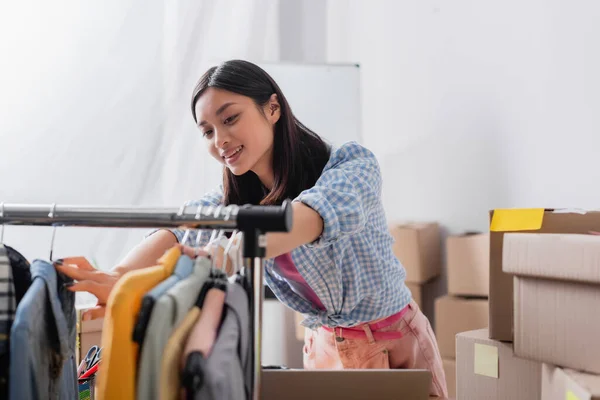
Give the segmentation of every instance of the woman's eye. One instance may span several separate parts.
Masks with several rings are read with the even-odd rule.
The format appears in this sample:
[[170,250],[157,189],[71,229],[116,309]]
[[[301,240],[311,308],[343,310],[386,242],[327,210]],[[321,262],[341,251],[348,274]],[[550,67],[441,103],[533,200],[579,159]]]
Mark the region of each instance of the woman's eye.
[[207,130],[209,131],[205,131],[203,134],[204,137],[207,137],[212,134],[213,131],[211,130]]
[[238,116],[239,114],[226,118],[224,121],[224,124],[227,125],[233,123]]

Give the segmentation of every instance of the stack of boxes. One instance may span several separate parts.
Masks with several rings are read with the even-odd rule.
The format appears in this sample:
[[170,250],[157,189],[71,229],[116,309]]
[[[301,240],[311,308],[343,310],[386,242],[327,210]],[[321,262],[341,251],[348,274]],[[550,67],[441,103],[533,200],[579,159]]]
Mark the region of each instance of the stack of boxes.
[[441,274],[440,230],[437,223],[405,223],[390,226],[390,232],[394,240],[393,251],[404,267],[406,272],[405,282],[412,294],[413,298],[427,317],[432,319],[433,313],[433,304],[435,297],[435,278]]
[[75,352],[76,364],[79,365],[80,361],[84,358],[88,351],[93,346],[101,346],[102,330],[104,318],[100,318],[88,321],[83,321],[81,318],[82,312],[88,307],[84,308],[76,307],[76,341]]
[[595,342],[600,336],[600,323],[595,316],[600,308],[600,236],[593,233],[600,230],[600,212],[562,211],[538,209],[521,210],[497,210],[492,213],[490,229],[490,331],[467,332],[457,335],[457,394],[459,399],[520,399],[569,400],[600,399],[600,347]]
[[457,333],[488,327],[489,260],[489,235],[485,233],[465,233],[465,234],[449,236],[446,241],[446,263],[447,267],[448,295],[438,298],[435,303],[435,328],[438,345],[443,361],[449,393],[451,397],[455,397],[456,356],[455,340]]
[[[435,285],[436,278],[441,274],[440,233],[439,225],[435,223],[416,223],[394,224],[389,226],[389,230],[394,240],[393,249],[394,255],[400,260],[406,271],[406,278],[405,282],[412,294],[413,298],[426,316],[433,322],[433,311],[435,298],[437,293]],[[299,313],[295,313],[296,338],[303,342],[305,331],[300,324],[304,317]]]

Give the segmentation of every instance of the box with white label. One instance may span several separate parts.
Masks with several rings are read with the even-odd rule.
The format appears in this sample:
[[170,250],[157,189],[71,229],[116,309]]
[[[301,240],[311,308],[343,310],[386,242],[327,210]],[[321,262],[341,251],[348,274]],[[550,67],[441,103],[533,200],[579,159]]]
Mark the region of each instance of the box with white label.
[[489,339],[489,334],[487,329],[459,333],[456,338],[456,391],[457,399],[464,400],[508,400],[541,400],[541,363],[516,357],[513,353],[512,343],[502,342]]

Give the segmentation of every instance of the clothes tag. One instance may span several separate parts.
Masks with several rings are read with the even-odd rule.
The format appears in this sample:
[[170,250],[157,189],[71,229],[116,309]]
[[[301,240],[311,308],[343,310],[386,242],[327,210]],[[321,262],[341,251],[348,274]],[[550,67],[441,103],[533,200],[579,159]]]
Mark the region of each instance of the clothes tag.
[[567,390],[566,395],[566,400],[579,400],[581,399],[570,390]]
[[490,231],[497,232],[533,230],[539,230],[542,226],[544,212],[544,208],[537,208],[535,209],[500,209],[494,210],[490,227]]
[[78,388],[78,399],[81,400],[91,400],[91,397],[90,380],[79,383]]
[[478,343],[475,343],[474,352],[474,373],[480,375],[498,379],[498,348],[494,346],[486,345]]

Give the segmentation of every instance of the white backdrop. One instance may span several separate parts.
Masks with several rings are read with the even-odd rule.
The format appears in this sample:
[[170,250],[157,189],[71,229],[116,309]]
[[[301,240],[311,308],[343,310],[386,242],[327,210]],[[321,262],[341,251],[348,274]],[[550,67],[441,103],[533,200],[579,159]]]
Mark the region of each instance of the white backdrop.
[[[9,2],[0,4],[0,88],[0,201],[15,203],[36,203],[173,206],[198,197],[208,189],[209,181],[204,166],[209,160],[190,113],[189,100],[194,84],[203,72],[202,62],[209,58],[244,58],[263,61],[278,61],[278,2],[269,0],[187,1],[112,0],[104,2]],[[58,228],[54,256],[85,255],[103,269],[109,268],[143,237],[145,230]],[[30,258],[48,258],[51,228],[7,227],[4,240]]]
[[388,216],[393,219],[437,220],[452,231],[471,229],[488,230],[488,209],[499,207],[571,207],[598,208],[600,204],[600,169],[597,165],[600,133],[600,3],[593,0],[508,0],[502,1],[380,0],[374,1],[328,0],[328,62],[359,62],[362,70],[363,130],[366,145],[374,150],[383,167],[385,204]]

